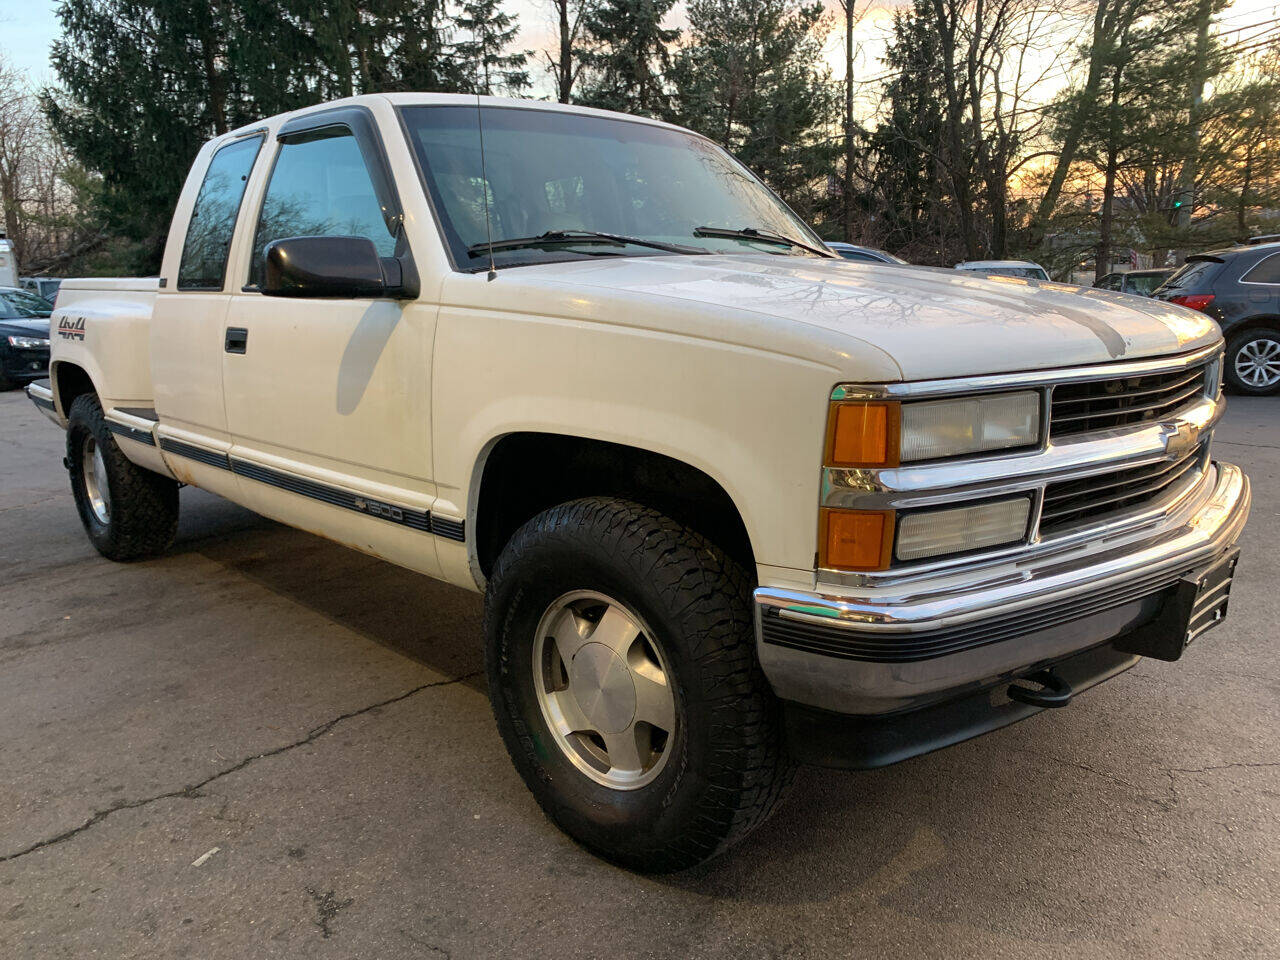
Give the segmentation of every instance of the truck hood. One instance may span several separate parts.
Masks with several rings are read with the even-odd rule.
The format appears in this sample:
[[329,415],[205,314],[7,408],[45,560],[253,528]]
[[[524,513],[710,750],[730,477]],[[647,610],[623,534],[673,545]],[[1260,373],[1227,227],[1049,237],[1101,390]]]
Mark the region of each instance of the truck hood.
[[[777,324],[808,327],[825,342],[833,334],[861,341],[890,356],[908,381],[1090,364],[1187,352],[1214,343],[1221,336],[1216,323],[1202,314],[1155,300],[1084,287],[1003,276],[981,276],[958,271],[763,254],[624,258],[526,266],[509,271],[524,281],[562,283],[599,288],[598,299],[607,302],[610,290],[634,298],[686,301],[723,312],[763,314]],[[759,325],[748,324],[754,340],[747,345],[761,347]]]

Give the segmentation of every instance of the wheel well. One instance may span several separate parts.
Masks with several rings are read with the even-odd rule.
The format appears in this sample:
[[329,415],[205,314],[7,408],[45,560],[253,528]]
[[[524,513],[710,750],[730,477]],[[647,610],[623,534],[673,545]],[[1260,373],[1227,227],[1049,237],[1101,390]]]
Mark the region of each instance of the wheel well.
[[725,490],[707,474],[677,459],[626,445],[555,434],[519,433],[503,437],[488,455],[480,484],[476,524],[476,544],[481,571],[488,577],[496,559],[514,532],[533,516],[557,504],[588,496],[615,496],[643,503],[700,532],[739,562],[754,576],[755,563],[748,534],[737,508]]
[[54,383],[57,398],[63,417],[67,416],[76,398],[83,394],[96,392],[89,375],[80,367],[63,361],[57,365]]
[[1257,316],[1246,319],[1224,331],[1224,338],[1228,341],[1243,333],[1259,329],[1267,329],[1280,334],[1280,317],[1264,316]]

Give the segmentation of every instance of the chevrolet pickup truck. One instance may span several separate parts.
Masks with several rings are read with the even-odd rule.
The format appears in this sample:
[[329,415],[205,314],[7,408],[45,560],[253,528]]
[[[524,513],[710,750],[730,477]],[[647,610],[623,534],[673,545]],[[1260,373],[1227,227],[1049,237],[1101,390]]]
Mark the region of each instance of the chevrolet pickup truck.
[[201,149],[178,200],[159,279],[67,280],[57,296],[50,377],[28,395],[66,432],[70,489],[91,543],[112,561],[157,557],[174,541],[182,485],[198,486],[275,519],[484,595],[487,676],[496,725],[518,771],[549,817],[588,849],[635,870],[675,871],[710,858],[764,820],[801,762],[865,769],[900,761],[1063,705],[1147,657],[1170,661],[1224,616],[1251,487],[1239,468],[1212,458],[1210,438],[1223,410],[1221,332],[1205,315],[1157,301],[1038,280],[842,261],[747,169],[706,138],[656,121],[552,104],[442,95],[369,95],[288,113],[220,136]]

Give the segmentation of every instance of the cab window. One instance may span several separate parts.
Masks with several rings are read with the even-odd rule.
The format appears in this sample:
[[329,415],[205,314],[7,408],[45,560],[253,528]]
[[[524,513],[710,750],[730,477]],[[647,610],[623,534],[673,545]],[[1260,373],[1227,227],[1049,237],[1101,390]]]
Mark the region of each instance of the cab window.
[[215,152],[196,199],[188,227],[179,268],[177,285],[179,290],[221,290],[224,285],[227,262],[236,220],[249,175],[262,142],[261,135],[232,142]]
[[304,236],[357,236],[371,239],[381,256],[393,256],[396,240],[389,231],[372,182],[355,137],[343,128],[329,128],[305,139],[285,142],[281,146],[261,208],[254,244],[250,280],[253,285],[262,285],[266,246],[277,239]]

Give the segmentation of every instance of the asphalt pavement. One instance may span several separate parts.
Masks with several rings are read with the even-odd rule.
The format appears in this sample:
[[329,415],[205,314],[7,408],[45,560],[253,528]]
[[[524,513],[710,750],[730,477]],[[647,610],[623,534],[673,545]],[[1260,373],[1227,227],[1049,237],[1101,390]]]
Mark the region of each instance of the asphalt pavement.
[[483,677],[479,598],[263,519],[195,489],[183,490],[179,541],[164,559],[122,566],[99,557],[82,533],[61,463],[63,436],[18,392],[0,393],[0,957],[391,958],[659,958],[1274,957],[1280,955],[1280,593],[1274,544],[1280,537],[1280,400],[1234,399],[1216,437],[1216,456],[1245,466],[1256,496],[1227,624],[1203,636],[1178,664],[1147,661],[1071,704],[969,743],[874,773],[805,770],[773,819],[730,853],[690,873],[642,878],[594,859],[545,820],[510,765],[491,718]]

